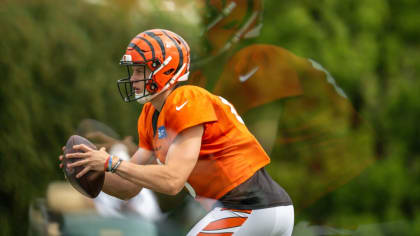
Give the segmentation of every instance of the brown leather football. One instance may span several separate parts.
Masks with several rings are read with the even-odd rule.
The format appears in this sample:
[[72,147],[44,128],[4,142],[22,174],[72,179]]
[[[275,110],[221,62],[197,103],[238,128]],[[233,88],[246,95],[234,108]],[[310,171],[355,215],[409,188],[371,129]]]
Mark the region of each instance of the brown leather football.
[[[63,170],[66,178],[71,184],[74,188],[84,195],[90,198],[95,198],[99,194],[102,189],[104,183],[105,173],[102,171],[88,171],[85,175],[80,178],[76,178],[76,175],[85,167],[79,166],[71,168],[67,168],[67,163],[72,163],[81,159],[79,158],[63,158]],[[79,152],[84,152],[82,151],[73,149],[73,146],[79,144],[84,144],[89,147],[93,149],[97,149],[95,145],[85,138],[77,135],[72,135],[67,141],[65,150],[63,154],[67,154]]]

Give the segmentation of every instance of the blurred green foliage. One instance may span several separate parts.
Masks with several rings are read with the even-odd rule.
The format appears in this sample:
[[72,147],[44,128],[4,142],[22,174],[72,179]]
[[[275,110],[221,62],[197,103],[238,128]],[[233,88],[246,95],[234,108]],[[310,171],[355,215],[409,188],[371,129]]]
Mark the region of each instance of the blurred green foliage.
[[414,17],[414,12],[418,12],[420,5],[418,1],[371,0],[317,1],[299,0],[301,1],[265,1],[265,10],[263,34],[257,41],[279,45],[303,57],[313,58],[329,70],[341,87],[346,91],[358,112],[370,123],[374,130],[374,138],[377,161],[354,180],[328,195],[298,215],[296,221],[306,220],[315,223],[356,229],[360,225],[372,225],[371,230],[363,231],[362,235],[419,235],[419,225],[420,187],[417,183],[420,177],[419,145],[420,129],[417,123],[420,117],[419,109],[420,99],[417,94],[420,88],[420,81],[416,79],[420,76],[419,17]]
[[0,190],[1,201],[0,208],[0,235],[24,235],[27,228],[27,209],[31,200],[44,196],[48,183],[56,179],[63,179],[62,173],[58,166],[58,156],[67,138],[74,133],[79,122],[85,118],[93,118],[109,124],[119,133],[136,136],[136,125],[140,107],[135,104],[124,104],[117,91],[116,80],[126,75],[118,63],[129,40],[137,33],[145,30],[150,24],[145,21],[134,24],[129,15],[121,10],[110,5],[98,5],[80,1],[31,1],[3,1],[0,5],[0,33],[3,37],[0,43],[0,71],[2,84],[0,88],[1,124],[0,170],[2,178]]
[[[63,178],[57,159],[61,147],[83,118],[93,118],[109,124],[119,133],[136,136],[136,120],[141,108],[137,104],[123,104],[116,89],[116,80],[125,75],[118,62],[128,41],[137,33],[149,28],[165,28],[178,32],[193,45],[197,42],[199,23],[183,22],[183,18],[144,12],[141,8],[134,12],[124,5],[127,1],[105,1],[101,4],[94,4],[87,1],[22,0],[18,1],[1,1],[0,7],[0,74],[2,83],[0,89],[0,131],[0,171],[2,178],[0,185],[0,235],[25,235],[27,230],[27,212],[29,203],[37,197],[44,196],[49,181]],[[420,117],[420,81],[416,79],[420,74],[419,20],[420,1],[410,0],[330,0],[314,1],[306,0],[270,1],[265,1],[264,24],[261,37],[250,42],[274,44],[285,48],[302,57],[313,58],[327,68],[347,94],[357,110],[373,127],[377,161],[359,176],[341,188],[329,194],[297,215],[296,221],[306,220],[315,223],[356,229],[360,224],[378,224],[368,230],[376,235],[388,235],[394,232],[398,235],[420,235],[419,206],[420,186],[416,183],[420,178],[420,146],[420,126],[416,125]],[[386,222],[402,222],[392,229]]]
[[[119,76],[117,64],[120,52],[125,46],[124,39],[129,37],[134,33],[129,31],[130,27],[123,27],[123,22],[128,22],[124,15],[109,8],[100,8],[76,1],[26,1],[22,2],[2,2],[0,13],[1,22],[0,33],[3,37],[0,43],[1,105],[1,127],[0,170],[2,174],[1,193],[2,200],[0,216],[2,224],[0,235],[24,235],[27,221],[27,210],[29,202],[36,197],[45,195],[46,185],[52,180],[63,178],[58,166],[58,156],[64,143],[82,118],[93,117],[106,121],[117,120],[123,116],[132,117],[116,124],[116,129],[128,131],[135,122],[135,117],[138,111],[129,106],[122,106],[118,94],[115,94],[115,80]],[[118,26],[112,22],[119,22]]]

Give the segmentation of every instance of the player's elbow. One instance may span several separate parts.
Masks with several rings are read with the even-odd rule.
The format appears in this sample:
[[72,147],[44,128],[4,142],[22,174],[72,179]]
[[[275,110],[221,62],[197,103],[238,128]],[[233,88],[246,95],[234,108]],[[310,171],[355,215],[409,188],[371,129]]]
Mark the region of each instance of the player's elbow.
[[178,194],[182,189],[183,188],[171,188],[165,193],[168,195],[174,196]]
[[168,195],[174,196],[178,194],[180,191],[181,193],[182,188],[183,187],[179,188],[174,188],[170,189],[170,192],[169,190]]
[[168,186],[166,192],[166,194],[173,196],[178,194],[182,190],[184,185],[183,184],[181,181],[175,181],[173,180],[168,182]]

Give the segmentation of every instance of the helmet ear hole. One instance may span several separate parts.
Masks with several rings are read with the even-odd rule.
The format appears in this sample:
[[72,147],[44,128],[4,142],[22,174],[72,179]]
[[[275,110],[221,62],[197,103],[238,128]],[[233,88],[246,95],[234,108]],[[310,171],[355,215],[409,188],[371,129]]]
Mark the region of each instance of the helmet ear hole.
[[160,66],[160,61],[156,60],[155,59],[152,63],[152,66],[154,69]]
[[165,75],[168,75],[172,73],[175,69],[172,68],[164,72]]
[[149,91],[150,92],[155,92],[158,88],[157,84],[154,82],[150,82],[147,86],[147,88]]

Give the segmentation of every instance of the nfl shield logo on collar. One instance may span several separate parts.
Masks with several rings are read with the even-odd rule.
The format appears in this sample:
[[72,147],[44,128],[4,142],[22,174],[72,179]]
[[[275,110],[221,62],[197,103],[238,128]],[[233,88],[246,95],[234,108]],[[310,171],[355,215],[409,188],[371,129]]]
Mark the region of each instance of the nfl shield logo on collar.
[[164,126],[160,126],[159,128],[158,126],[158,138],[161,139],[166,137],[167,135],[166,130]]

